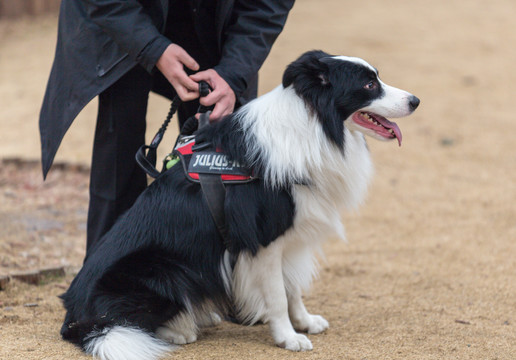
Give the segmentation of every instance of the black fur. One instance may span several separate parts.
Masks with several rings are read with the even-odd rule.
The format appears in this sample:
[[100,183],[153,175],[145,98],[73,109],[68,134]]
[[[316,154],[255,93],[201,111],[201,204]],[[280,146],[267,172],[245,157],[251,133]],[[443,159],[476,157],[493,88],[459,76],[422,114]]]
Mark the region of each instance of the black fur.
[[338,147],[343,148],[344,144],[344,120],[357,110],[366,106],[376,99],[380,98],[383,91],[379,85],[374,91],[363,89],[369,81],[377,81],[377,74],[370,69],[355,63],[334,59],[332,55],[318,50],[314,50],[304,54],[288,66],[283,77],[283,87],[292,85],[297,95],[304,99],[311,112],[316,113],[325,133]]
[[[225,248],[198,185],[187,180],[180,165],[176,165],[156,179],[142,194],[131,209],[120,218],[113,227],[91,251],[82,268],[66,293],[62,297],[67,313],[61,332],[63,338],[84,347],[84,340],[91,331],[122,324],[141,328],[152,333],[166,321],[171,319],[185,308],[185,293],[191,306],[201,305],[207,298],[223,311],[228,307],[230,299],[226,293],[222,279],[220,267]],[[243,185],[228,185],[225,206],[226,219],[229,230],[230,250],[234,256],[242,252],[256,253],[260,245],[266,246],[283,233],[293,224],[294,206],[291,195],[287,189],[267,189],[262,179]],[[231,115],[211,130],[202,132],[202,136],[215,144],[223,143],[229,155],[242,161],[245,148],[241,132],[235,130],[235,125]]]
[[[189,306],[201,305],[208,299],[223,312],[229,308],[231,300],[224,286],[221,262],[227,249],[234,257],[243,252],[255,255],[260,246],[267,246],[292,226],[296,210],[290,188],[270,187],[261,179],[243,185],[228,185],[224,211],[228,232],[229,245],[226,249],[204,199],[199,185],[188,181],[180,164],[176,165],[156,179],[141,195],[136,202],[90,252],[82,268],[62,298],[67,312],[61,331],[62,337],[84,348],[88,337],[114,325],[135,326],[152,333],[159,327]],[[283,87],[293,86],[295,91],[305,102],[309,111],[317,115],[327,137],[340,148],[344,149],[344,120],[354,112],[382,96],[381,87],[368,89],[364,87],[369,81],[377,81],[377,73],[372,69],[355,63],[335,59],[321,51],[312,51],[303,55],[285,69]],[[206,127],[197,132],[198,140],[207,141],[220,148],[231,158],[252,166],[258,175],[263,175],[263,158],[249,158],[248,149],[253,149],[252,139],[245,137],[235,115],[230,115],[215,125]]]

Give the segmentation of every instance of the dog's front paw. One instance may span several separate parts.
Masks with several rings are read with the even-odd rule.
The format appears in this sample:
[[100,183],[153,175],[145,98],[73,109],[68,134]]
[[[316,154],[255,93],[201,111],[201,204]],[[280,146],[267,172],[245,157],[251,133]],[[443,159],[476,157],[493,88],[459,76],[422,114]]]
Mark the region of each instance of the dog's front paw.
[[299,321],[293,321],[293,325],[296,330],[306,332],[310,334],[318,334],[324,331],[330,327],[328,321],[319,315],[310,315]]
[[281,341],[275,343],[282,348],[293,351],[307,351],[313,349],[312,343],[305,335],[301,334],[293,333],[295,334]]
[[174,344],[181,345],[192,343],[197,340],[197,334],[194,332],[186,331],[181,333],[164,326],[165,327],[159,327],[156,331],[156,336],[161,339]]

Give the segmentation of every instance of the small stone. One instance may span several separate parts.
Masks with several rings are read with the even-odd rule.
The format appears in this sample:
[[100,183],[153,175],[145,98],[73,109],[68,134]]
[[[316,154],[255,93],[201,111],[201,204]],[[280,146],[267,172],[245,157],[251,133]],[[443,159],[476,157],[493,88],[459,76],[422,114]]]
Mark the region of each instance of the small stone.
[[27,303],[22,306],[26,307],[37,307],[40,305],[37,303]]
[[9,276],[3,275],[1,276],[0,277],[0,290],[2,290],[6,288],[10,280]]
[[449,147],[455,145],[455,140],[451,138],[450,138],[445,137],[440,139],[440,145],[444,147]]
[[467,87],[469,87],[477,85],[478,81],[477,80],[474,76],[468,75],[467,76],[463,76],[461,80],[463,85]]

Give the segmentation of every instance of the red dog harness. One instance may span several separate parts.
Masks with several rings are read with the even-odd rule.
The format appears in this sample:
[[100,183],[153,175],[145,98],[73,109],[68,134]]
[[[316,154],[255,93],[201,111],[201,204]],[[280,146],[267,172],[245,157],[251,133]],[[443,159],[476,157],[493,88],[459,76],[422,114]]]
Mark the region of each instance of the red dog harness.
[[[194,135],[181,134],[178,138],[172,152],[165,158],[162,172],[168,170],[179,162],[181,162],[186,178],[191,181],[200,184],[202,192],[219,233],[222,237],[227,250],[231,252],[231,244],[229,240],[224,208],[226,193],[225,184],[243,184],[255,180],[250,169],[235,161],[230,159],[218,149],[214,149],[210,143],[202,143],[196,144]],[[172,117],[181,102],[177,95],[173,101],[166,119],[149,146],[143,145],[136,154],[136,161],[146,173],[155,178],[161,174],[155,167],[157,148]],[[209,124],[209,108],[199,107],[198,111],[201,115],[198,122],[193,116],[183,126],[183,130],[187,129],[187,123],[194,124],[200,128]],[[210,89],[208,83],[200,82],[199,87],[200,96],[208,96]],[[196,129],[192,128],[190,132],[185,131],[186,134],[190,134]]]
[[226,224],[224,204],[225,204],[226,190],[225,186],[249,183],[256,179],[252,174],[252,170],[236,161],[229,159],[227,155],[217,149],[214,151],[211,143],[202,143],[196,144],[195,135],[180,135],[172,152],[164,161],[164,170],[169,169],[180,162],[187,179],[195,183],[199,183],[204,197],[216,226],[223,239],[226,248],[231,252],[231,244],[229,240],[227,224]]
[[236,161],[229,159],[226,154],[219,150],[204,150],[202,143],[196,145],[195,136],[192,135],[188,136],[180,136],[172,153],[171,159],[164,165],[169,168],[177,163],[179,158],[186,176],[189,180],[198,183],[200,182],[200,174],[215,175],[219,176],[224,184],[229,184],[246,183],[255,179],[252,175],[252,170]]

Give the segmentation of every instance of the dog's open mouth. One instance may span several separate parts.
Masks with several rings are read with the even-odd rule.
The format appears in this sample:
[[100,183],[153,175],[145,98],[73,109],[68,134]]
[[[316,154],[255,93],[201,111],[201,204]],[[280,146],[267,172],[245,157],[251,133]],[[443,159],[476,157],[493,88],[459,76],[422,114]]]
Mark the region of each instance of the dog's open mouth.
[[364,128],[369,129],[373,131],[380,136],[386,139],[392,139],[396,138],[398,140],[399,146],[401,146],[402,138],[401,130],[399,128],[396,123],[390,121],[380,115],[369,112],[362,111],[358,111],[352,115],[352,120],[358,125]]

